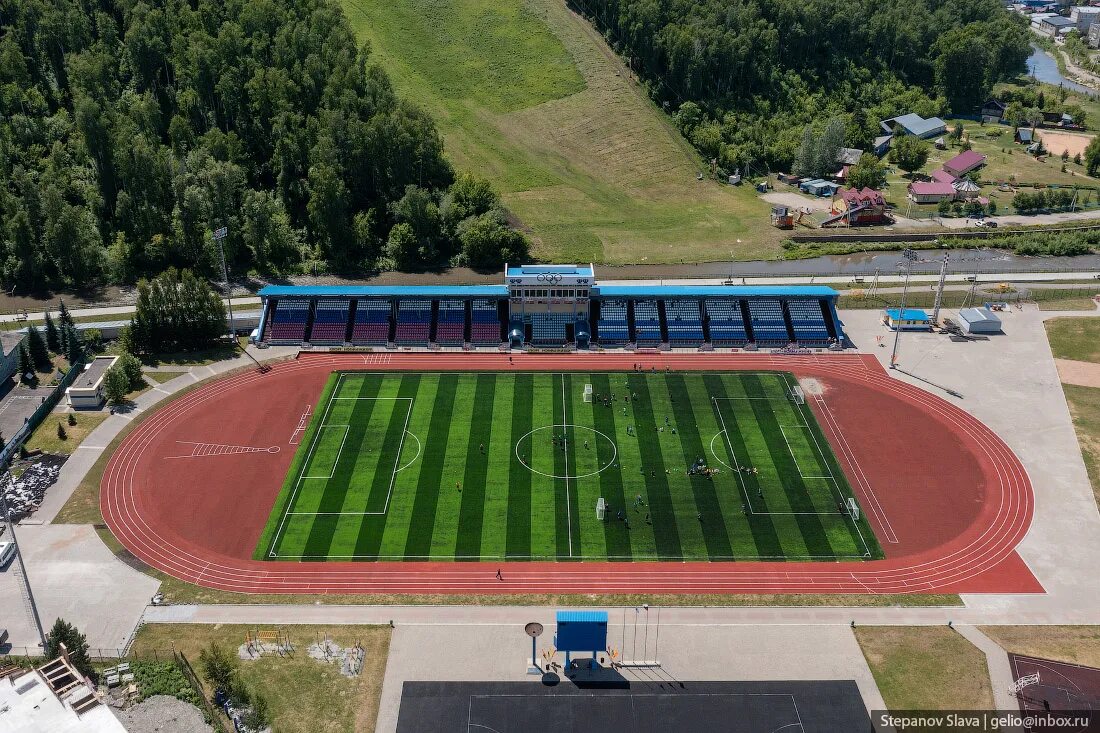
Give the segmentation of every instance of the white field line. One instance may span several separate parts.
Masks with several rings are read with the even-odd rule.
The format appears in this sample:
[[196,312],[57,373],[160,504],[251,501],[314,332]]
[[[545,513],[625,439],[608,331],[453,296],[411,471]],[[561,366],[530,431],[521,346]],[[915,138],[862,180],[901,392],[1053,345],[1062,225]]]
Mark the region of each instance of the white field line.
[[[285,526],[289,514],[295,503],[302,482],[300,477],[296,482],[282,519],[269,547],[269,557],[278,557],[274,549],[277,545]],[[346,374],[341,372],[327,404],[319,428],[323,426],[331,411],[333,400],[343,383]],[[314,436],[306,457],[302,465],[303,470],[307,467],[318,442],[321,430],[318,429]]]

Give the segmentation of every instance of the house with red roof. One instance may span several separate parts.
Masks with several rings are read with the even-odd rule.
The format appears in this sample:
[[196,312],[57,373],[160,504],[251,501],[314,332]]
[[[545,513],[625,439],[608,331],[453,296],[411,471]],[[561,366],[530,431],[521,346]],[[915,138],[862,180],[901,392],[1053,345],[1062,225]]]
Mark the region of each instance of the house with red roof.
[[959,178],[985,165],[987,157],[972,150],[967,150],[954,157],[943,164],[942,169],[957,178]]
[[886,212],[886,202],[883,196],[879,191],[866,187],[862,189],[849,188],[841,190],[832,203],[832,215],[822,223],[822,227],[844,224],[848,226],[881,224],[890,222]]
[[943,200],[954,200],[956,193],[954,187],[949,183],[938,181],[914,181],[908,185],[908,197],[916,203],[938,203]]

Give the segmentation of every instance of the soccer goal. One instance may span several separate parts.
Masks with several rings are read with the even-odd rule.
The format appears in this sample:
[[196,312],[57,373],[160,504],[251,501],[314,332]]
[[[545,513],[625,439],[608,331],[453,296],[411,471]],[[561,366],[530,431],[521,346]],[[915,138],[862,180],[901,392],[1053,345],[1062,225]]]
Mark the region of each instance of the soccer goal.
[[592,384],[586,384],[584,388],[583,397],[583,401],[587,403],[593,403],[593,388]]
[[849,497],[847,500],[848,512],[853,520],[858,521],[860,517],[860,509],[854,497]]
[[805,405],[805,398],[803,388],[798,385],[792,385],[790,393],[790,397],[793,403],[797,405]]
[[600,521],[604,521],[606,516],[606,503],[605,498],[601,497],[597,499],[596,508],[596,518]]

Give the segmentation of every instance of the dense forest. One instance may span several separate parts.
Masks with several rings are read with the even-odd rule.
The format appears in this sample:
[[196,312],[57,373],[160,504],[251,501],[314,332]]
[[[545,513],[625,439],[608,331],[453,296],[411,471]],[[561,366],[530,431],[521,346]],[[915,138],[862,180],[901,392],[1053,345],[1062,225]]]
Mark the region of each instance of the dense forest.
[[1025,71],[1030,35],[1025,20],[1005,9],[1000,0],[569,0],[572,7],[589,18],[640,75],[654,98],[674,112],[678,126],[707,158],[715,157],[726,171],[747,166],[789,169],[798,151],[806,125],[824,126],[830,116],[844,117],[847,146],[866,148],[878,132],[881,119],[912,111],[921,115],[974,114],[995,83]]
[[488,266],[527,252],[524,237],[508,227],[495,193],[481,180],[455,176],[443,153],[442,139],[428,115],[396,95],[386,75],[359,48],[343,13],[331,0],[5,0],[0,6],[0,273],[5,289],[17,284],[25,289],[130,281],[175,266],[214,276],[221,270],[210,232],[225,225],[224,247],[231,271],[281,274],[320,269],[362,271],[381,266],[416,267],[457,262]]

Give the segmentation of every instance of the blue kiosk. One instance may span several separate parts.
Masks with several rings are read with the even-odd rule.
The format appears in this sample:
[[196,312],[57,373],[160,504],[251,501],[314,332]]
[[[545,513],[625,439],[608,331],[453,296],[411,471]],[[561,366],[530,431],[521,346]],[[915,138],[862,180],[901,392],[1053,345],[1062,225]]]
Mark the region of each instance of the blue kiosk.
[[556,617],[557,629],[554,641],[554,645],[557,650],[565,652],[565,668],[570,670],[571,652],[591,652],[593,656],[589,667],[594,669],[597,665],[597,655],[606,651],[607,645],[608,613],[604,611],[558,611]]

